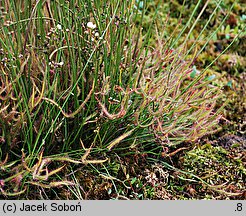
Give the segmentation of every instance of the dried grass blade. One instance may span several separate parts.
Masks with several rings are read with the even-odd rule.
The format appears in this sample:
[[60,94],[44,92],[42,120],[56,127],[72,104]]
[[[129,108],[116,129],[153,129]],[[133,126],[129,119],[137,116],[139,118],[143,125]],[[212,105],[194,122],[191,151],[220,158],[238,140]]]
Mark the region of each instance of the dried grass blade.
[[125,133],[111,142],[107,148],[109,149],[107,150],[110,150],[116,145],[121,142],[121,141],[127,137],[132,134],[132,132],[136,129],[133,129]]

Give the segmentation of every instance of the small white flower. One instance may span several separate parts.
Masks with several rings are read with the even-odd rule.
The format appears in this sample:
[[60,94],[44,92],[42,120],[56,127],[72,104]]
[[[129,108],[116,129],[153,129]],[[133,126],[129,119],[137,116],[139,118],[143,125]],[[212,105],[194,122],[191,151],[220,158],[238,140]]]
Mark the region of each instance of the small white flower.
[[58,30],[61,30],[62,28],[63,27],[59,24],[56,26]]
[[95,29],[96,27],[96,25],[91,22],[88,22],[87,25],[87,27],[91,29]]
[[99,37],[99,33],[97,32],[93,35],[95,35],[95,37]]
[[57,63],[57,65],[62,66],[64,65],[64,62],[61,62]]

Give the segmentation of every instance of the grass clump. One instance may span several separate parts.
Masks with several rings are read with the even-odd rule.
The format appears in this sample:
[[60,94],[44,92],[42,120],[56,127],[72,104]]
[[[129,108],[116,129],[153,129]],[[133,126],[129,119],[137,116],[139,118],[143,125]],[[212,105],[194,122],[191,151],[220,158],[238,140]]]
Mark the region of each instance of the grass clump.
[[[17,196],[36,186],[49,189],[65,185],[75,191],[81,190],[74,174],[72,179],[67,179],[68,165],[85,167],[92,166],[95,175],[100,175],[104,165],[113,161],[112,153],[117,153],[120,157],[125,155],[146,152],[153,154],[165,153],[166,148],[186,142],[193,142],[217,130],[221,109],[214,111],[215,105],[221,93],[215,85],[211,85],[211,77],[206,75],[206,69],[199,73],[194,66],[200,52],[189,53],[186,43],[193,27],[189,31],[183,44],[176,44],[188,26],[181,30],[176,39],[173,35],[167,39],[154,23],[151,27],[142,28],[145,15],[149,13],[148,1],[66,1],[31,1],[27,2],[7,1],[1,8],[2,13],[0,35],[1,52],[0,91],[0,137],[1,179],[0,190],[4,196]],[[79,192],[73,195],[81,198]],[[153,20],[159,16],[156,12]]]

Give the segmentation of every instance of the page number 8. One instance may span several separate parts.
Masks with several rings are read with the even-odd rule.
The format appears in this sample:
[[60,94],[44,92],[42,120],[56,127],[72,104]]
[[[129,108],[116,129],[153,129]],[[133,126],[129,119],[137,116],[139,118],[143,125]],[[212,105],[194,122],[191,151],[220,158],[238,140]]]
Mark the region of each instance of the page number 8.
[[242,211],[243,209],[242,203],[237,203],[237,207],[235,211]]

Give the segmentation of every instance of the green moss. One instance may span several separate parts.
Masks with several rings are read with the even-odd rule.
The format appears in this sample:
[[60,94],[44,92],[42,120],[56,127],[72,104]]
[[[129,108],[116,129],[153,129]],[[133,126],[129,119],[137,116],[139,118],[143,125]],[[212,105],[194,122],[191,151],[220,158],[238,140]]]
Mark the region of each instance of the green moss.
[[[241,158],[232,155],[232,151],[224,148],[220,146],[215,147],[211,145],[203,145],[192,150],[186,153],[183,159],[182,170],[193,174],[199,177],[209,184],[215,186],[222,185],[226,186],[230,185],[235,187],[234,190],[239,190],[245,186],[246,169],[243,163],[243,156],[241,153]],[[226,190],[228,188],[222,187]]]

